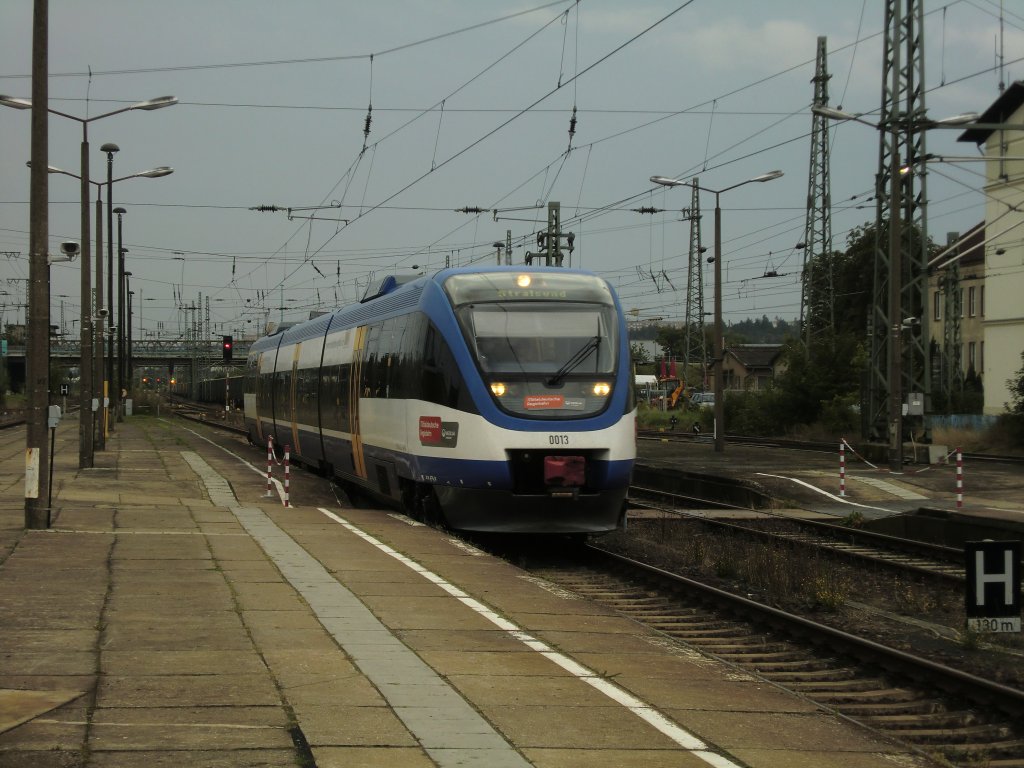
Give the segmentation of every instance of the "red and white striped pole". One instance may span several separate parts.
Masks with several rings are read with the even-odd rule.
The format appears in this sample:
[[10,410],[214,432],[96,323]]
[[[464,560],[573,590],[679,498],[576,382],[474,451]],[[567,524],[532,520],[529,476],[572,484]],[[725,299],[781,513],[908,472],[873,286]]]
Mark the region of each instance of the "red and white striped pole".
[[268,435],[267,444],[267,481],[265,497],[269,498],[273,496],[272,489],[272,483],[273,443],[273,438]]
[[290,445],[286,444],[285,446],[284,459],[284,507],[290,507],[289,495],[290,473]]
[[963,463],[961,450],[958,446],[956,450],[956,478],[957,500],[957,508],[960,509],[963,505]]
[[842,439],[839,448],[839,458],[840,462],[839,479],[840,497],[845,497],[846,483],[845,443],[845,439]]

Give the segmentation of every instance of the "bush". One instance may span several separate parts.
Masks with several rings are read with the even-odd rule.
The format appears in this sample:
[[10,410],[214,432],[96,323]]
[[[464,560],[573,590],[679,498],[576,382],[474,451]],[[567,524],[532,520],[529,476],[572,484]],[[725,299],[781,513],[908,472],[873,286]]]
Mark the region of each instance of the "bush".
[[755,436],[770,436],[784,434],[789,425],[785,394],[779,390],[772,388],[762,391],[728,392],[725,398],[725,420],[727,433]]
[[1024,413],[1005,413],[998,416],[996,424],[988,430],[989,443],[994,447],[1001,445],[1011,449],[1017,449],[1024,448]]
[[824,404],[822,408],[819,424],[831,436],[840,436],[855,434],[860,430],[860,418],[857,408],[857,398],[853,396],[843,396],[837,395],[831,401]]

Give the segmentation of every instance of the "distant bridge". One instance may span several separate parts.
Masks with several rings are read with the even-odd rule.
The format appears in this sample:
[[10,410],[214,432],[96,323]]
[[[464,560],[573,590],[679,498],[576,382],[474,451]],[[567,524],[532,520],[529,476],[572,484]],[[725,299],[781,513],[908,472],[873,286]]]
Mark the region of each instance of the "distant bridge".
[[[186,381],[197,379],[207,374],[210,368],[219,368],[223,371],[227,366],[231,375],[239,375],[244,368],[249,347],[252,342],[234,341],[231,362],[223,361],[222,339],[202,341],[149,339],[131,342],[131,360],[137,376],[140,368],[149,367],[169,368],[173,365],[176,377]],[[25,344],[15,345],[9,343],[3,361],[7,368],[11,389],[16,390],[23,388],[25,379]],[[79,340],[50,339],[50,359],[68,367],[77,366],[81,359],[81,349]],[[199,376],[192,376],[193,360]]]
[[[222,365],[222,340],[199,341],[152,339],[133,340],[131,344],[131,357],[136,364],[165,364],[169,362],[190,364],[193,358],[197,358],[206,363]],[[50,358],[62,361],[80,360],[81,354],[79,340],[50,339]],[[231,366],[244,366],[251,342],[234,341]],[[8,344],[7,356],[13,360],[25,357],[25,346]]]

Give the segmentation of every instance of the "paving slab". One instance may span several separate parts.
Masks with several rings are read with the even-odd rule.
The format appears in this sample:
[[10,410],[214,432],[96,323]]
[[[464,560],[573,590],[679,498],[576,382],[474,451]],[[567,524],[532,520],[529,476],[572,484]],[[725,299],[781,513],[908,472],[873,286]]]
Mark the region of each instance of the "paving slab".
[[21,690],[0,688],[0,734],[76,699],[83,695],[86,691],[78,690]]
[[259,707],[203,707],[173,708],[98,708],[94,714],[90,732],[90,749],[106,751],[245,749],[283,749],[292,746],[287,721],[279,706]]
[[152,707],[154,702],[163,702],[167,706],[193,708],[203,706],[228,707],[272,707],[280,705],[280,698],[271,678],[262,672],[250,674],[234,674],[127,676],[106,675],[100,680],[97,696],[97,705],[102,708]]

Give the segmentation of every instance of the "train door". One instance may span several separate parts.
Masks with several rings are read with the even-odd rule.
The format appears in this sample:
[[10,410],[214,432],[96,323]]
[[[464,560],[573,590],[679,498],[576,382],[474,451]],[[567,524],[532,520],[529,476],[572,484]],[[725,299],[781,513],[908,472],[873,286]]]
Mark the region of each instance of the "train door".
[[349,410],[352,450],[353,472],[360,478],[365,480],[367,476],[360,427],[359,404],[362,393],[362,370],[366,339],[367,328],[363,326],[356,329],[352,355],[351,373],[349,381]]
[[250,355],[247,365],[247,376],[251,376],[252,395],[245,394],[246,418],[251,414],[255,424],[255,439],[258,445],[266,444],[261,421],[263,380],[261,375],[264,353],[260,352],[255,358]]
[[257,371],[257,421],[259,440],[264,444],[269,437],[278,438],[275,429],[277,414],[281,406],[277,397],[276,388],[277,381],[276,364],[280,346],[280,338],[273,349],[260,353]]
[[282,349],[283,343],[278,349],[271,379],[273,390],[273,432],[272,436],[276,445],[283,447],[286,443],[290,443],[291,403],[291,370],[289,348]]
[[295,343],[292,353],[290,376],[288,391],[289,405],[289,422],[292,446],[296,456],[302,456],[298,425],[298,418],[299,400],[298,395],[299,367],[299,360],[303,342]]
[[325,363],[327,356],[327,343],[334,320],[333,315],[325,328],[324,336],[319,342],[319,354],[315,377],[311,380],[315,409],[311,409],[311,415],[315,415],[315,424],[316,440],[321,461],[326,463],[328,453],[324,435],[325,423],[324,412],[331,407],[332,397],[335,393],[337,386],[337,372],[329,371]]

